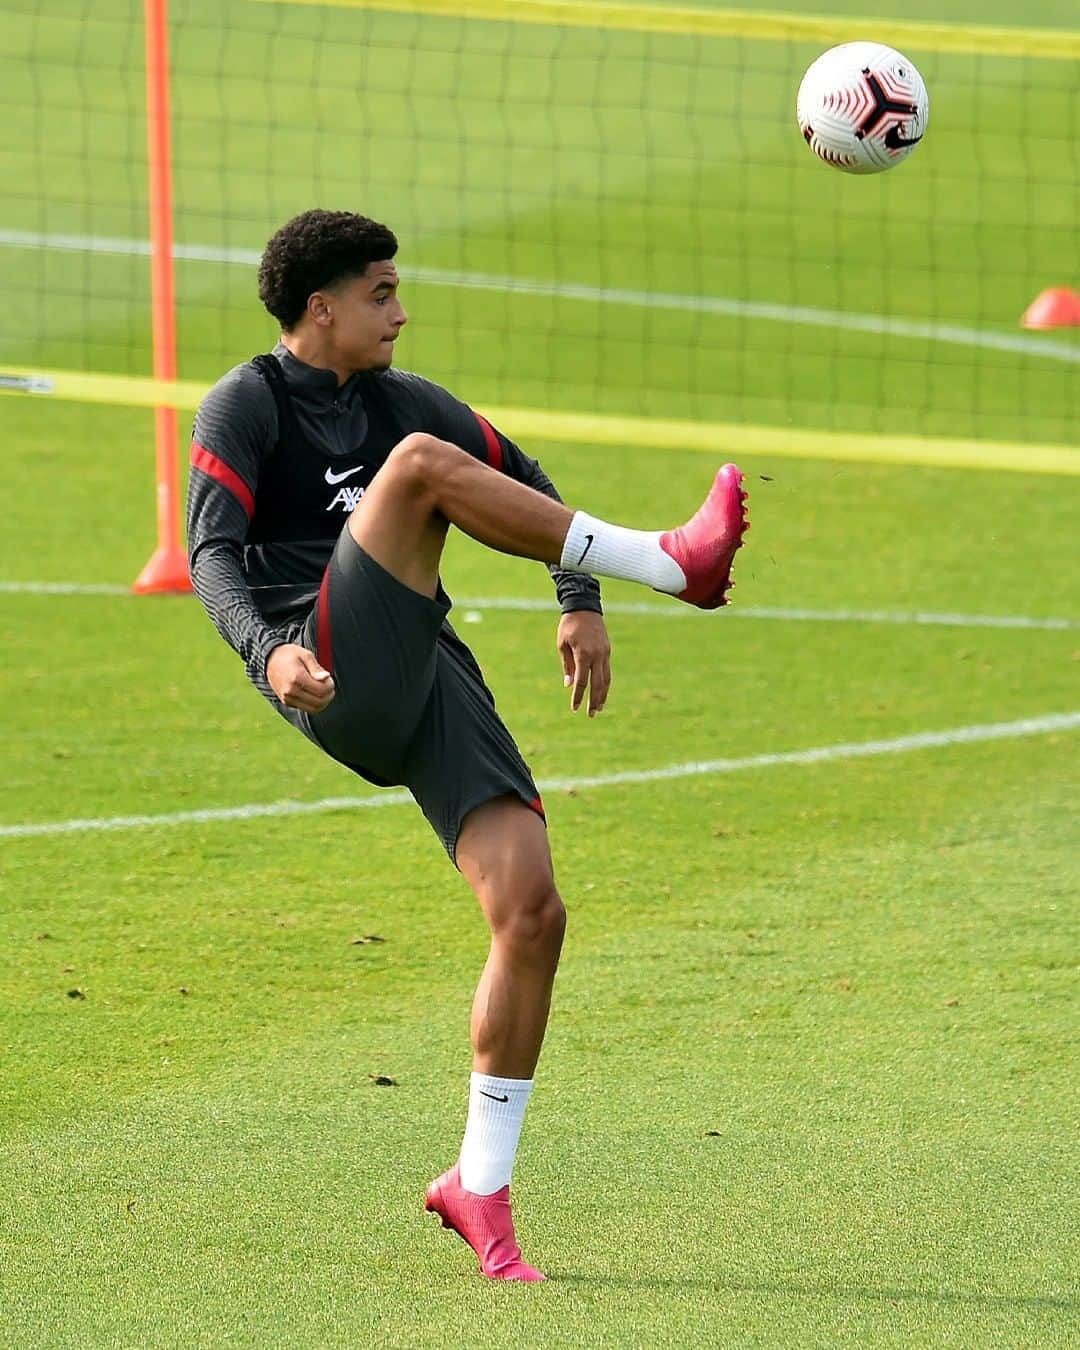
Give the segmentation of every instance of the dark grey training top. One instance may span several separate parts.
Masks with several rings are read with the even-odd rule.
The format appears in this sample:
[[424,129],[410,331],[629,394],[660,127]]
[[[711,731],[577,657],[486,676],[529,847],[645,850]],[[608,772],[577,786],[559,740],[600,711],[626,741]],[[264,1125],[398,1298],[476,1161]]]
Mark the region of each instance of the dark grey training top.
[[[214,385],[199,406],[193,433],[187,514],[189,559],[194,589],[222,635],[243,658],[250,678],[266,693],[265,666],[270,652],[284,641],[295,641],[299,621],[313,604],[337,534],[385,457],[385,448],[369,455],[365,445],[386,444],[386,434],[368,436],[376,422],[402,432],[425,431],[458,445],[478,459],[559,501],[558,493],[537,462],[443,388],[412,373],[394,370],[356,373],[339,387],[334,372],[305,365],[279,343],[274,349],[298,427],[312,448],[312,483],[305,485],[307,500],[316,492],[327,499],[307,521],[290,519],[293,503],[271,461],[280,435],[278,408],[268,383],[251,361],[233,368]],[[582,610],[601,612],[600,587],[593,577],[549,567],[563,612]],[[356,469],[358,456],[368,462]]]

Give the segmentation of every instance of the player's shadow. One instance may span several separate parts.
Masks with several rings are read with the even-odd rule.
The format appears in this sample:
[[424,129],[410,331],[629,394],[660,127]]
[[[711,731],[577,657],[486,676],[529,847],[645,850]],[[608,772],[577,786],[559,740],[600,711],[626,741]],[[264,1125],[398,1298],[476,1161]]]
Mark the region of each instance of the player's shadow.
[[822,1287],[762,1282],[757,1283],[672,1277],[615,1278],[549,1270],[549,1278],[560,1284],[589,1286],[602,1285],[639,1290],[671,1291],[694,1290],[716,1294],[778,1295],[785,1298],[844,1299],[889,1304],[924,1302],[930,1304],[964,1306],[1005,1311],[1016,1309],[1037,1312],[1074,1312],[1080,1309],[1080,1300],[1068,1297],[995,1295],[952,1291],[885,1288]]

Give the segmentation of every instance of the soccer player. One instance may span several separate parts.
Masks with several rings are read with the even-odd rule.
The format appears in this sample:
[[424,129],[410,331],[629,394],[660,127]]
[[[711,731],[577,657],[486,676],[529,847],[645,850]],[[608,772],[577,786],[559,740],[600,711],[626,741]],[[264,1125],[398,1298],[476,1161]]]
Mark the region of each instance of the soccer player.
[[394,344],[407,318],[398,295],[397,242],[390,229],[354,213],[310,210],[289,221],[268,241],[258,273],[259,296],[282,330],[274,350],[233,368],[214,385],[198,409],[193,435],[188,503],[189,558],[194,589],[220,632],[244,660],[249,678],[278,712],[330,756],[375,785],[406,785],[476,895],[491,930],[491,949],[473,1002],[471,1033],[474,1055],[466,1125],[458,1162],[428,1187],[425,1205],[473,1248],[487,1277],[530,1282],[545,1277],[521,1258],[511,1217],[508,1185],[543,1036],[566,921],[555,884],[540,794],[471,653],[446,621],[451,603],[440,582],[440,558],[450,524],[492,549],[548,563],[562,612],[556,640],[573,709],[603,710],[610,683],[609,649],[595,573],[637,581],[707,609],[724,604],[732,562],[747,527],[740,471],[730,463],[721,469],[705,502],[688,524],[665,533],[626,529],[566,508],[540,466],[477,413],[432,382],[392,368]]

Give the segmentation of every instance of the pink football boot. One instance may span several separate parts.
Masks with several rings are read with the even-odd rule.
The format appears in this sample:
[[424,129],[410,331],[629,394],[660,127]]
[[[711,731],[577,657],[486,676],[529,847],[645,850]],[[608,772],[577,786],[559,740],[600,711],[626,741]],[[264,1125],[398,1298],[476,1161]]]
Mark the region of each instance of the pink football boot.
[[749,524],[744,507],[748,495],[741,487],[744,475],[735,464],[728,463],[721,468],[704,503],[686,524],[663,534],[660,539],[660,547],[678,563],[687,580],[687,587],[676,597],[704,609],[714,609],[727,603],[725,592],[733,585],[730,575],[735,552],[740,547]]
[[425,1210],[439,1215],[443,1227],[455,1232],[468,1243],[480,1259],[480,1268],[483,1274],[494,1279],[540,1282],[546,1278],[540,1271],[523,1262],[514,1231],[509,1198],[509,1185],[484,1197],[464,1190],[460,1184],[458,1164],[430,1184],[425,1196]]

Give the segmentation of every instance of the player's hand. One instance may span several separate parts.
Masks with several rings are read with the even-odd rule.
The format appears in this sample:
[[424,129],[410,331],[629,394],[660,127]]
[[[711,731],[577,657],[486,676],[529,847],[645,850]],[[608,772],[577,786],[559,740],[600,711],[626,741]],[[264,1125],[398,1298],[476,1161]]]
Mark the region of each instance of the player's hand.
[[562,661],[565,686],[572,686],[571,708],[574,712],[580,707],[587,688],[589,693],[588,714],[591,718],[604,708],[611,681],[610,655],[611,647],[603,617],[593,611],[577,611],[563,615],[558,628],[557,645]]
[[278,699],[287,706],[313,713],[323,710],[335,696],[334,679],[320,664],[314,654],[302,646],[286,643],[277,647],[271,652],[266,664],[266,677]]

